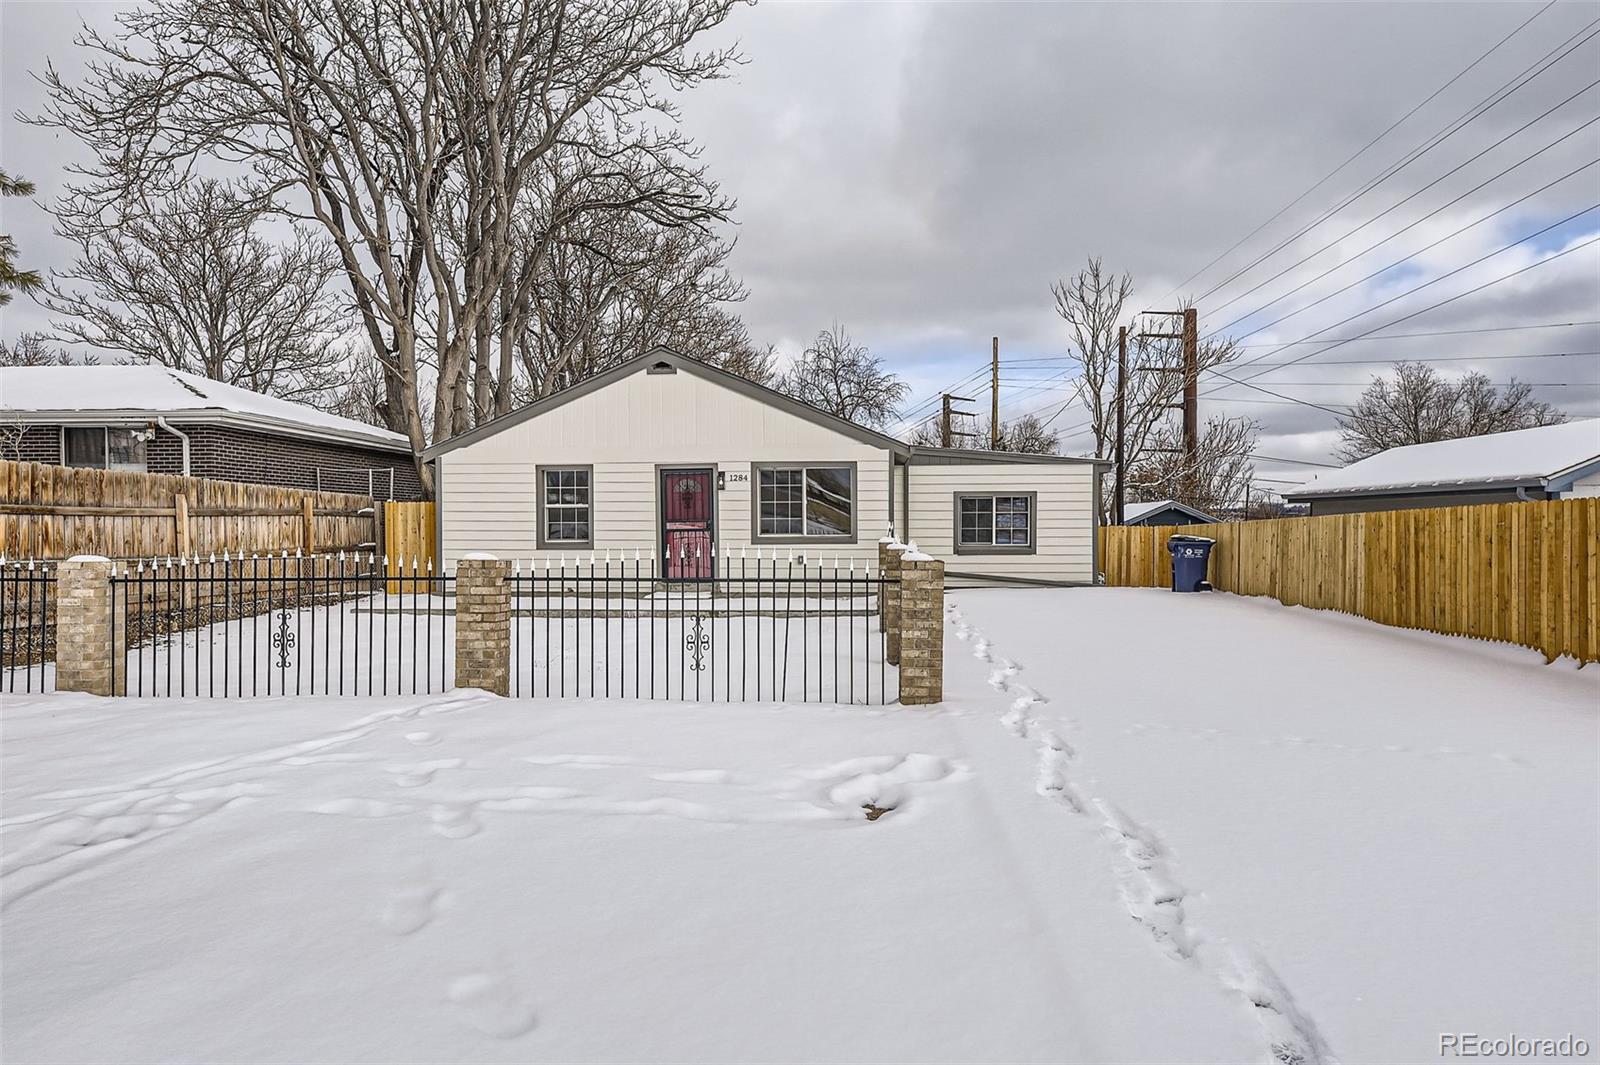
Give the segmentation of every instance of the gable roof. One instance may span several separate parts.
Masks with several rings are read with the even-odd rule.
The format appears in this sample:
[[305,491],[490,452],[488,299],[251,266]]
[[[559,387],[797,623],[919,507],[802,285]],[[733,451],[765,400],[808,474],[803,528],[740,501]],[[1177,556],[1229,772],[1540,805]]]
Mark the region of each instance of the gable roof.
[[1215,516],[1174,500],[1166,499],[1157,501],[1124,505],[1123,524],[1128,525],[1135,524],[1141,519],[1167,509],[1176,510],[1193,518],[1200,523],[1220,523],[1221,519]]
[[665,364],[675,370],[687,372],[824,427],[902,456],[908,453],[908,447],[897,439],[867,428],[743,377],[658,346],[581,382],[424,449],[423,458],[428,460],[465,445],[477,442],[612,384],[631,375]]
[[759,383],[676,352],[664,346],[658,346],[579,383],[426,448],[421,455],[426,462],[454,449],[479,441],[631,376],[662,364],[685,371],[823,427],[888,451],[905,460],[920,457],[927,461],[939,461],[1019,463],[1045,462],[1109,464],[1109,460],[1001,452],[984,452],[911,446],[896,438],[865,427]]
[[1321,472],[1296,489],[1284,493],[1287,499],[1307,499],[1338,495],[1391,494],[1422,490],[1447,491],[1468,488],[1523,487],[1560,488],[1588,467],[1600,463],[1600,419],[1589,419],[1548,426],[1393,448],[1339,469]]
[[319,410],[306,405],[157,365],[73,365],[0,368],[0,414],[34,423],[85,424],[147,422],[163,416],[179,425],[201,423],[228,425],[243,429],[337,441],[410,454],[410,441],[401,434]]

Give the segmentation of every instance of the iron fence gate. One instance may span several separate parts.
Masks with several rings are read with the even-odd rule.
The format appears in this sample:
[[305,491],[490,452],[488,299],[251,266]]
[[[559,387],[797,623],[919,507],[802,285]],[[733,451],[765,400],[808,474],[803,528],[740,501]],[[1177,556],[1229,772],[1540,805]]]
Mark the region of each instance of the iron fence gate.
[[56,574],[51,563],[31,560],[11,562],[0,558],[0,691],[15,693],[43,692],[54,688],[53,662],[55,649],[54,597]]
[[887,639],[878,620],[883,597],[899,595],[899,583],[844,560],[748,558],[727,553],[703,563],[674,568],[674,573],[710,573],[706,576],[665,577],[653,559],[554,560],[515,564],[511,577],[511,695],[527,697],[617,697],[703,701],[799,701],[886,704],[898,698],[898,670],[887,663]]
[[453,626],[447,601],[455,579],[416,561],[391,573],[388,560],[374,555],[340,555],[150,560],[127,564],[111,581],[112,616],[119,666],[115,671],[114,694],[167,696],[382,695],[442,691],[453,686]]

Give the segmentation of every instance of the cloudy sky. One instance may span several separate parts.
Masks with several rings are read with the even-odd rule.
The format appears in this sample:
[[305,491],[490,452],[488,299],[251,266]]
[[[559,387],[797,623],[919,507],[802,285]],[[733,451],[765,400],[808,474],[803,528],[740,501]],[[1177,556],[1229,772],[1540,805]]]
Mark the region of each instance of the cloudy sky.
[[[684,122],[738,206],[734,266],[752,292],[742,311],[754,337],[792,355],[818,330],[839,321],[915,385],[912,408],[951,385],[986,399],[989,337],[1002,338],[1004,408],[1052,416],[1069,452],[1089,447],[1082,408],[1072,404],[1066,333],[1054,313],[1049,286],[1094,255],[1136,278],[1135,309],[1170,306],[1180,294],[1197,299],[1203,331],[1240,335],[1253,365],[1229,372],[1277,395],[1211,378],[1202,384],[1202,413],[1246,414],[1262,423],[1262,488],[1282,488],[1315,468],[1279,460],[1329,461],[1335,410],[1351,402],[1384,358],[1425,357],[1453,375],[1476,367],[1500,383],[1515,375],[1576,416],[1600,416],[1600,246],[1577,247],[1600,235],[1600,164],[1600,110],[1600,4],[1538,4],[765,4],[738,12],[723,32],[740,42],[747,61],[731,79],[697,89],[682,100]],[[0,4],[4,67],[0,165],[34,179],[46,201],[73,146],[14,119],[40,102],[28,73],[48,57],[70,70],[75,21],[109,22],[113,4]],[[65,255],[40,205],[5,203],[4,229],[19,238],[28,266],[59,266]],[[20,298],[4,313],[3,337],[43,324],[39,310]],[[1451,79],[1455,80],[1337,173],[1330,174]],[[1326,181],[1228,254],[1224,253],[1326,177]],[[1432,335],[1327,343],[1362,333]]]

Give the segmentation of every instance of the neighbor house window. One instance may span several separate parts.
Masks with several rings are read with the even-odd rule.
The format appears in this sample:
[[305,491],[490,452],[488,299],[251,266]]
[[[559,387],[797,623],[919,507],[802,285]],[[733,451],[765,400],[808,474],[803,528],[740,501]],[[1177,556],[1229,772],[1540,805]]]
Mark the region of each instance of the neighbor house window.
[[65,427],[63,431],[64,462],[68,466],[144,472],[147,468],[145,433],[135,429],[98,427]]
[[854,538],[854,465],[819,465],[761,466],[756,469],[755,529],[756,537],[828,540]]
[[957,494],[956,499],[956,550],[961,553],[1033,551],[1034,545],[1034,514],[1036,498],[1033,493],[1002,495]]
[[539,473],[541,497],[540,534],[541,547],[555,548],[592,544],[592,469],[588,467],[573,467],[565,468],[541,467]]

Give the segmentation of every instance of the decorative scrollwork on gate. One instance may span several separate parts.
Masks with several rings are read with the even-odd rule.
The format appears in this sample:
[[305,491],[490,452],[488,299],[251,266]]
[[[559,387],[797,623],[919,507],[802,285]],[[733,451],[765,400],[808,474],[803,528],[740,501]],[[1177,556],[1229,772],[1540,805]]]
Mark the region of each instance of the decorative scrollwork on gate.
[[693,621],[693,631],[685,634],[684,641],[685,651],[692,655],[690,667],[695,673],[705,670],[705,655],[711,645],[711,636],[703,628],[703,616],[696,614]]
[[287,668],[293,664],[290,657],[296,645],[297,639],[296,633],[290,629],[290,610],[281,610],[278,615],[278,626],[272,637],[272,646],[276,649],[278,657],[274,665],[279,668]]

